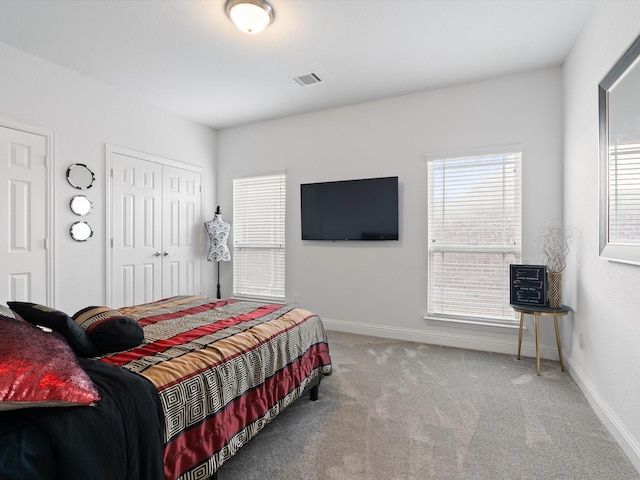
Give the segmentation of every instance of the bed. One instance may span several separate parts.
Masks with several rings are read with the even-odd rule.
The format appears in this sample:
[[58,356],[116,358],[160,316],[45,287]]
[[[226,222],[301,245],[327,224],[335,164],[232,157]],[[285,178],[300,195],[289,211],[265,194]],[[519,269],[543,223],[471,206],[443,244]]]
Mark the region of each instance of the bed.
[[[90,306],[70,316],[52,309],[23,302],[8,302],[15,316],[13,323],[0,322],[0,327],[25,329],[21,317],[29,323],[50,328],[75,352],[76,363],[88,377],[95,392],[85,393],[84,403],[67,403],[56,398],[54,408],[46,408],[46,402],[13,402],[13,408],[0,387],[0,411],[3,403],[10,406],[0,413],[0,455],[0,478],[23,478],[188,479],[215,478],[218,469],[286,407],[308,390],[312,399],[317,399],[321,378],[331,374],[331,362],[325,329],[318,316],[307,310],[293,306],[180,295],[152,303],[113,310],[106,307]],[[42,478],[42,470],[56,473]]]

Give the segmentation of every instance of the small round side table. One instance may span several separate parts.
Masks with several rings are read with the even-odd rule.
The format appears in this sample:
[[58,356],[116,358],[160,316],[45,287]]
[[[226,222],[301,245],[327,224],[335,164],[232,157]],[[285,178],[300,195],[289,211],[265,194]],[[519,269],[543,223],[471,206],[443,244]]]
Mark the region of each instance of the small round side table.
[[536,305],[531,306],[511,304],[511,306],[515,311],[520,313],[519,335],[518,348],[518,354],[517,359],[520,360],[521,354],[521,350],[523,323],[525,314],[529,314],[534,316],[535,320],[536,359],[537,369],[537,375],[540,376],[540,353],[539,330],[539,317],[553,317],[557,344],[558,351],[561,369],[564,373],[564,367],[559,330],[557,321],[557,317],[565,316],[571,311],[570,307],[563,305],[558,308],[552,308]]

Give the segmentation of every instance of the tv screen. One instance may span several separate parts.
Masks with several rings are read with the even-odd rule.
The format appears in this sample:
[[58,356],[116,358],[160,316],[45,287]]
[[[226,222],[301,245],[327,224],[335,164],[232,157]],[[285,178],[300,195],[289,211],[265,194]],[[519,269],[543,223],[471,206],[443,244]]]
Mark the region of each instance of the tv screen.
[[333,241],[352,240],[398,240],[398,177],[377,178],[301,184],[301,210],[302,240],[329,240]]

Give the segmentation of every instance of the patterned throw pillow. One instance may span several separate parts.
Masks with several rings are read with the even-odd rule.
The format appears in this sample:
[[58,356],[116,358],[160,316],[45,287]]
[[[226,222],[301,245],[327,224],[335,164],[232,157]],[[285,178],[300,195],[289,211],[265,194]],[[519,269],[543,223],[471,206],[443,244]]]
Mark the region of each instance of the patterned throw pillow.
[[79,356],[86,357],[90,357],[97,354],[96,348],[91,340],[82,329],[78,327],[70,317],[66,313],[38,304],[26,302],[6,302],[11,309],[25,320],[32,324],[47,327],[61,334],[69,344],[75,353]]
[[46,407],[88,405],[95,404],[100,398],[99,394],[90,378],[77,362],[76,356],[67,343],[57,333],[47,333],[28,323],[4,316],[0,316],[0,337],[2,341],[0,349],[0,411],[34,407]]
[[143,329],[136,321],[123,315],[118,311],[107,307],[91,306],[83,309],[76,313],[73,317],[76,324],[90,337],[99,353],[103,354],[126,350],[137,346],[141,344],[144,337]]

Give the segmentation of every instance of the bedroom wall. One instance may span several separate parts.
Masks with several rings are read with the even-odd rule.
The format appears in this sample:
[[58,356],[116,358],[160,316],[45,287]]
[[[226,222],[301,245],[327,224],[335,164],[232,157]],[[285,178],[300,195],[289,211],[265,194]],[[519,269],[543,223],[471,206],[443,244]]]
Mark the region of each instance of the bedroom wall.
[[[426,265],[426,154],[516,144],[523,145],[523,226],[524,260],[532,263],[541,262],[537,240],[539,226],[562,217],[562,80],[560,67],[512,76],[228,129],[219,131],[217,182],[218,200],[227,219],[232,220],[232,178],[283,171],[287,173],[286,295],[289,302],[296,296],[300,304],[320,314],[329,328],[353,332],[512,353],[517,350],[517,331],[498,328],[437,324],[425,321],[427,280]],[[396,242],[301,242],[299,183],[399,175],[400,189],[400,240]],[[543,355],[557,358],[552,322],[542,322]],[[221,264],[223,296],[231,295],[232,264]],[[534,356],[533,339],[530,328],[525,334],[524,352]],[[311,96],[319,85],[300,93]]]
[[[56,286],[54,306],[69,313],[73,313],[84,306],[105,304],[105,260],[106,250],[105,229],[105,145],[109,144],[204,167],[205,173],[203,214],[205,219],[212,217],[215,209],[214,170],[216,131],[185,120],[165,111],[140,102],[124,93],[81,75],[0,43],[0,62],[2,69],[0,80],[0,116],[55,131],[55,242]],[[75,243],[68,235],[69,226],[78,219],[68,209],[68,201],[77,192],[67,184],[65,176],[67,166],[76,162],[87,164],[96,173],[96,183],[87,193],[94,202],[94,210],[87,219],[94,228],[94,237],[84,243]],[[206,292],[212,294],[215,290],[213,266],[204,262]]]
[[640,340],[640,324],[638,320],[640,309],[640,267],[607,261],[598,257],[598,108],[597,85],[619,57],[640,33],[640,2],[599,2],[576,43],[564,67],[565,113],[565,149],[564,202],[566,224],[576,227],[578,237],[569,259],[563,285],[566,302],[574,308],[572,328],[564,331],[571,372],[596,411],[607,424],[636,466],[640,471],[640,412],[636,403],[640,395],[640,356],[637,351]]

